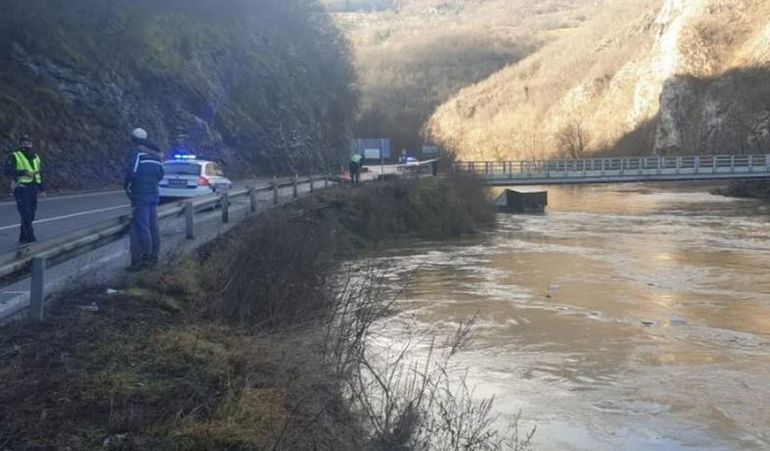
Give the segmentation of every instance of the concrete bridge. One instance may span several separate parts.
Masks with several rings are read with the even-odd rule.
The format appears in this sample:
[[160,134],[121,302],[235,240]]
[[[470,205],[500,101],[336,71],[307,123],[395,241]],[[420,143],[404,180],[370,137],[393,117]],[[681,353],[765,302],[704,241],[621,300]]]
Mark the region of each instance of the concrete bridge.
[[713,155],[629,157],[520,161],[490,162],[457,162],[454,167],[456,171],[473,173],[485,178],[490,185],[538,185],[561,184],[618,183],[650,181],[730,180],[735,179],[753,179],[770,178],[770,154],[758,155]]

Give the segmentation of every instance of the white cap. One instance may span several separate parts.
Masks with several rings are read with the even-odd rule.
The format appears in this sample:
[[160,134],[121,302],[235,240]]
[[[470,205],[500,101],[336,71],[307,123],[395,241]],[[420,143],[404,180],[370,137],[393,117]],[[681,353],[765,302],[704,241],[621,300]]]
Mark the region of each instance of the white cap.
[[148,135],[146,131],[142,128],[138,128],[133,130],[131,134],[132,138],[138,139],[141,140],[146,140]]

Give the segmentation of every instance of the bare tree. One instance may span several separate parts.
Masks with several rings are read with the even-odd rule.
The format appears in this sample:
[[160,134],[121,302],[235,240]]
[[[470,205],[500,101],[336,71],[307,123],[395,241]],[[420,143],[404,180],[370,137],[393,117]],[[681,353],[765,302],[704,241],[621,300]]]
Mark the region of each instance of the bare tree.
[[586,128],[583,124],[581,120],[572,120],[569,124],[562,128],[556,135],[558,148],[561,153],[572,158],[580,158],[585,154],[590,141],[590,135]]

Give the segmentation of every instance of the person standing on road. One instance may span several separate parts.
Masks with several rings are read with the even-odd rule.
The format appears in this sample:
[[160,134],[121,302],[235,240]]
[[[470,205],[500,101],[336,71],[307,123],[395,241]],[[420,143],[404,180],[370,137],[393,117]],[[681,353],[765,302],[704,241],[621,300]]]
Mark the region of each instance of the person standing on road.
[[359,153],[354,153],[351,157],[350,165],[349,166],[351,177],[351,182],[354,184],[360,184],[361,165],[362,157]]
[[33,150],[33,143],[28,135],[24,135],[17,151],[13,152],[6,160],[4,166],[4,174],[12,179],[11,187],[21,219],[21,225],[19,243],[23,245],[37,241],[33,228],[38,200],[38,193],[45,197],[45,189],[43,182],[41,157]]
[[154,266],[158,262],[160,245],[160,240],[157,213],[157,209],[159,202],[159,184],[164,175],[162,162],[163,154],[155,144],[148,140],[147,132],[143,129],[137,127],[131,134],[132,147],[129,152],[125,170],[124,188],[131,201],[132,213],[130,228],[130,243],[131,263],[127,270],[134,272]]

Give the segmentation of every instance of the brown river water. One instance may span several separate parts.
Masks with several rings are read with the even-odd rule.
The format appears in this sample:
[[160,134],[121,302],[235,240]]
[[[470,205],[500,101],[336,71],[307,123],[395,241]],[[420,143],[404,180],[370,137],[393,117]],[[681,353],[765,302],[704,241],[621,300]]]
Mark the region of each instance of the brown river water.
[[633,184],[548,188],[550,205],[545,215],[499,215],[496,228],[475,237],[449,243],[412,243],[378,257],[375,262],[386,270],[390,290],[406,289],[395,306],[397,313],[377,327],[378,346],[395,346],[416,329],[425,336],[451,333],[458,322],[478,314],[472,342],[453,362],[458,371],[466,370],[477,397],[495,396],[495,409],[504,419],[522,411],[522,427],[537,427],[533,448],[548,450],[689,450],[770,449],[770,204],[752,200],[737,200],[708,194],[710,186],[699,184]]

